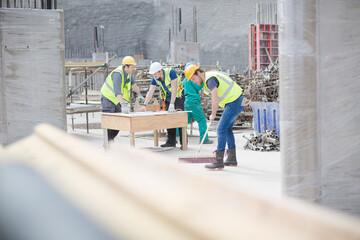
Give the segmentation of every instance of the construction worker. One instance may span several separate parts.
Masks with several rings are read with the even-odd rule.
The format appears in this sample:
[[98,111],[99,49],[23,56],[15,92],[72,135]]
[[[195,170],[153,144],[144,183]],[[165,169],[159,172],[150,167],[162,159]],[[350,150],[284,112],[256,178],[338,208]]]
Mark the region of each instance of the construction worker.
[[[238,116],[244,108],[242,104],[244,98],[242,95],[242,88],[229,77],[222,73],[217,71],[206,71],[202,69],[197,65],[190,65],[185,70],[185,76],[192,81],[200,86],[204,83],[204,94],[211,94],[212,98],[212,112],[210,117],[210,121],[214,120],[219,106],[225,109],[220,119],[217,127],[218,143],[216,153],[216,163],[208,164],[204,166],[209,169],[220,169],[224,168],[224,165],[229,166],[237,166],[235,140],[232,128]],[[228,155],[227,159],[224,164],[224,156],[226,144],[228,145],[227,155]]]
[[[110,73],[107,77],[101,89],[101,95],[102,112],[108,112],[112,113],[119,112],[127,114],[130,112],[130,100],[131,86],[138,94],[138,98],[143,99],[145,98],[141,94],[132,74],[135,70],[136,63],[133,57],[127,56],[122,59],[122,64]],[[108,129],[108,140],[113,140],[117,135],[119,131],[115,130]]]
[[[187,81],[189,80],[185,77],[182,83],[184,88],[185,102],[185,111],[190,111],[192,112],[188,112],[188,125],[194,118],[198,123],[200,135],[200,142],[201,142],[205,134],[207,127],[206,121],[206,117],[204,113],[204,111],[201,105],[200,95],[199,93],[205,84],[203,82],[200,86],[192,81]],[[208,134],[206,134],[203,144],[211,144],[214,142],[208,138]],[[190,62],[185,65],[185,70],[188,66],[192,65],[196,65],[195,64],[194,62]]]
[[[159,62],[155,62],[150,65],[149,73],[154,75],[153,76],[150,87],[140,111],[146,111],[146,106],[150,101],[153,95],[157,85],[159,85],[165,102],[165,110],[172,112],[176,109],[184,110],[184,102],[185,98],[183,95],[183,88],[179,77],[174,69],[168,68],[164,68]],[[167,129],[167,138],[166,143],[161,145],[161,147],[176,147],[176,128],[171,129]],[[182,144],[182,131],[179,127],[180,143]],[[180,149],[182,149],[182,145],[181,145]]]

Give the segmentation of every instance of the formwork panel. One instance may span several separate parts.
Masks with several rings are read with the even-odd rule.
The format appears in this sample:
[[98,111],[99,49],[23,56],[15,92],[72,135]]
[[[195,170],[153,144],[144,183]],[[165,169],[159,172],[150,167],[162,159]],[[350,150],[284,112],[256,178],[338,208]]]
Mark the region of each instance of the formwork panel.
[[65,74],[64,69],[64,45],[63,14],[62,10],[4,9],[0,9],[0,37],[1,45],[0,60],[0,85],[1,89],[0,106],[0,144],[7,145],[20,139],[32,133],[33,127],[39,123],[44,122],[49,123],[62,129],[66,130]]
[[190,62],[199,62],[200,60],[200,45],[199,43],[189,42],[176,42],[172,41],[170,45],[170,54],[171,62],[175,64],[185,63]]

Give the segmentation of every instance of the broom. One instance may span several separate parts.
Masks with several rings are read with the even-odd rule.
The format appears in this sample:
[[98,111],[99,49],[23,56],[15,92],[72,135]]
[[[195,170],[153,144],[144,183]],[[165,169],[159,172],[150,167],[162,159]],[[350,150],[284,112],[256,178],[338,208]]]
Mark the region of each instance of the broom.
[[196,152],[195,156],[190,156],[186,157],[186,156],[177,158],[179,161],[191,163],[216,163],[216,157],[213,155],[207,155],[199,156],[199,153],[206,136],[212,122],[211,120],[210,122],[205,133],[199,146]]

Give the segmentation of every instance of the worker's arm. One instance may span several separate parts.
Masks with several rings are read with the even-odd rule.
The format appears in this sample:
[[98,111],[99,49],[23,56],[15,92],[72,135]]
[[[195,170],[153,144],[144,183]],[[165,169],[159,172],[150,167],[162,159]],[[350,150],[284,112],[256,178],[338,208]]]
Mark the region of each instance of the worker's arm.
[[156,87],[156,85],[150,85],[149,91],[148,92],[146,96],[144,104],[147,105],[150,101],[155,91]]
[[212,98],[212,114],[210,116],[210,121],[214,121],[214,119],[215,119],[219,104],[218,99],[218,91],[217,87],[214,87],[212,91],[211,90]]
[[171,89],[172,87],[171,98],[170,103],[173,104],[175,103],[177,93],[177,89],[178,83],[177,85],[178,78],[174,79],[171,82]]
[[145,99],[144,104],[144,105],[140,107],[139,111],[146,111],[146,106],[150,101],[155,91],[156,87],[156,85],[150,85],[150,87]]
[[169,113],[170,112],[174,112],[175,110],[175,103],[177,92],[177,84],[178,78],[171,80],[171,88],[172,88],[170,104],[168,108]]
[[204,83],[201,84],[203,85],[199,85],[191,81],[189,81],[191,86],[198,92],[202,90],[201,89],[204,87]]
[[126,103],[124,102],[128,102],[127,101],[123,99],[123,96],[121,92],[121,87],[123,83],[122,82],[122,77],[120,73],[117,72],[112,75],[114,91],[116,96],[120,103],[121,104]]
[[145,101],[145,99],[141,93],[139,88],[135,82],[132,86],[132,87],[137,94],[137,98],[140,99],[140,103],[144,103]]
[[123,99],[123,95],[119,95],[115,96],[117,97],[121,105],[121,111],[122,113],[126,113],[126,114],[130,113],[129,103],[125,100]]
[[132,86],[132,87],[137,94],[141,94],[140,91],[140,90],[136,83],[135,82]]
[[121,104],[122,104],[126,102],[126,103],[128,102],[124,100],[122,95],[118,95],[115,97],[117,97],[120,103]]

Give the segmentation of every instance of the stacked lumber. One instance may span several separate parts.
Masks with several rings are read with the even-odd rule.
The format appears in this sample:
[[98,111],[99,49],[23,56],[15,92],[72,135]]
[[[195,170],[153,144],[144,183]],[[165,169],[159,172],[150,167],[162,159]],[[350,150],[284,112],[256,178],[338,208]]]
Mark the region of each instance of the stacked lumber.
[[[89,143],[46,124],[36,126],[34,134],[9,146],[0,153],[0,176],[2,180],[0,186],[1,204],[0,227],[4,236],[35,236],[39,239],[53,239],[56,232],[58,239],[68,239],[75,235],[79,239],[249,239],[257,240],[268,239],[285,240],[289,239],[334,240],[346,239],[351,240],[360,239],[360,219],[313,204],[287,198],[275,199],[257,194],[252,190],[233,186],[223,179],[210,177],[205,173],[197,172],[174,162],[159,154],[140,149],[126,147],[115,143],[108,152],[95,148]],[[20,212],[22,224],[13,220]]]

